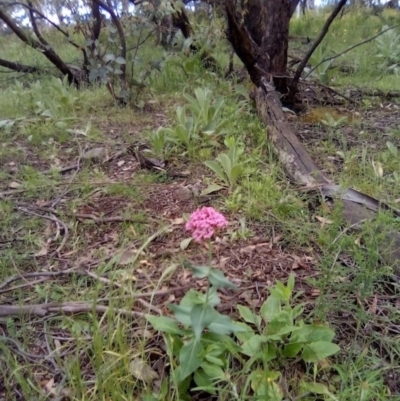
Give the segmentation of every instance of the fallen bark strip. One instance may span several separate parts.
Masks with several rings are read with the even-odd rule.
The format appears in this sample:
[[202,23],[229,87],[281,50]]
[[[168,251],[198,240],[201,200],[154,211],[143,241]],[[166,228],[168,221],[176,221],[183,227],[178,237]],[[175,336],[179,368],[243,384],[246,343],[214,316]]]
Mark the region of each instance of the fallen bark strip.
[[[343,205],[342,215],[345,221],[354,226],[362,226],[363,222],[373,220],[376,216],[376,212],[384,210],[389,211],[395,215],[400,216],[399,211],[373,198],[352,189],[345,189],[332,183],[319,169],[311,159],[303,146],[291,128],[284,115],[278,92],[266,79],[262,79],[261,83],[256,92],[256,104],[259,116],[262,121],[267,127],[268,136],[275,150],[289,177],[294,183],[301,184],[307,187],[318,187],[324,197],[333,200],[340,200]],[[396,275],[400,276],[400,233],[378,225],[377,232],[382,238],[379,243],[380,255],[382,261],[393,268]]]

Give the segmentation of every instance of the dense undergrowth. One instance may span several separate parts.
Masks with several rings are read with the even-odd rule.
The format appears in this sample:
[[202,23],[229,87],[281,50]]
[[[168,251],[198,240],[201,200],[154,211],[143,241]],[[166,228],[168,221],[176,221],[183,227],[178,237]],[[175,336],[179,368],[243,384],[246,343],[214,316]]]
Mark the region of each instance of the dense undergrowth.
[[[223,77],[229,62],[229,46],[216,35],[224,29],[221,21],[214,21],[210,27],[204,20],[193,24],[199,37],[214,39],[204,42],[220,67],[211,73],[196,56],[188,56],[176,49],[166,52],[150,41],[139,48],[133,68],[136,80],[151,70],[128,106],[116,105],[104,87],[95,85],[78,90],[57,77],[1,74],[0,110],[0,304],[25,305],[49,302],[87,302],[94,310],[79,314],[52,313],[44,317],[8,317],[0,319],[0,395],[6,399],[130,400],[213,399],[322,400],[394,400],[400,398],[398,284],[393,279],[394,269],[379,262],[377,224],[399,229],[399,220],[384,213],[355,232],[343,227],[338,206],[332,211],[291,185],[273,153],[248,94],[252,84]],[[400,115],[396,98],[361,96],[357,104],[344,102],[338,109],[311,101],[305,115],[315,109],[312,119],[301,116],[291,120],[314,159],[336,182],[359,189],[394,206],[400,197],[400,132],[396,124]],[[329,62],[322,63],[310,77],[345,93],[364,89],[399,91],[400,35],[399,27]],[[236,298],[232,308],[221,311],[227,327],[205,330],[209,311],[224,304],[224,292],[218,296],[217,289],[232,285],[218,270],[223,268],[222,248],[248,247],[255,239],[270,243],[278,266],[287,254],[306,255],[314,261],[302,274],[295,267],[296,287],[284,270],[250,280],[262,284],[258,303]],[[400,15],[394,10],[377,15],[350,12],[337,19],[311,62],[312,67],[385,29],[400,23]],[[231,225],[208,250],[189,241],[182,225],[187,214],[208,202],[225,214]],[[154,158],[168,161],[168,167],[183,174],[177,179],[164,171],[140,169],[135,158],[107,161],[110,156],[138,142],[146,142]],[[0,38],[0,52],[8,58],[28,65],[46,66],[41,56],[12,38]],[[177,183],[193,188],[200,183],[200,190],[192,192],[190,208],[172,212],[173,202],[162,208],[164,191]],[[315,38],[323,24],[326,16],[311,13],[291,23],[291,36]],[[138,293],[164,291],[185,279],[194,286],[201,279],[204,285],[187,292],[183,301],[172,296],[159,305],[156,294],[138,303]],[[53,42],[62,56],[72,63],[77,56],[55,33]],[[243,266],[236,272],[223,271],[232,280],[249,276],[260,266]],[[140,315],[171,314],[165,304],[178,303],[183,309],[173,309],[176,321]],[[308,46],[296,39],[291,42],[291,54],[302,55]],[[26,273],[64,271],[57,276],[38,276],[29,282]],[[209,270],[182,262],[193,258],[217,269]],[[120,223],[95,221],[111,215],[121,217]],[[25,278],[12,287],[5,281],[14,275]],[[96,313],[94,306],[106,301],[107,313]],[[141,311],[133,317],[119,313],[117,309]],[[58,170],[74,164],[79,166],[63,174]],[[195,278],[187,278],[192,268]],[[235,69],[242,68],[236,58]],[[96,218],[78,218],[78,214]],[[277,278],[289,284],[276,283]]]

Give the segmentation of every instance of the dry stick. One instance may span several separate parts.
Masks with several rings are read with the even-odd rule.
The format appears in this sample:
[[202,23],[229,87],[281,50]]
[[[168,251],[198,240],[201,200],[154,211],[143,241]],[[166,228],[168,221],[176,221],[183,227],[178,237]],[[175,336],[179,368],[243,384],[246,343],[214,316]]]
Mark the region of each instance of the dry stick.
[[319,86],[341,97],[350,102],[350,103],[359,104],[359,102],[355,100],[348,97],[349,96],[344,95],[332,88],[328,86],[318,82],[315,81],[311,83],[305,82],[298,82],[301,84],[311,86],[309,85],[314,85]]
[[[122,286],[118,283],[112,282],[111,280],[102,277],[86,270],[79,270],[73,267],[67,270],[55,272],[49,272],[45,271],[41,272],[35,272],[27,273],[23,275],[16,275],[8,279],[0,284],[0,290],[2,290],[10,284],[18,280],[23,280],[28,278],[47,277],[54,277],[72,274],[86,275],[96,279],[100,281],[118,286]],[[163,290],[145,292],[145,293],[130,294],[128,295],[134,298],[142,298],[167,295],[173,293],[177,291],[183,291],[193,286],[189,285],[186,285],[180,287],[174,288],[170,288]],[[110,300],[107,298],[98,300],[104,302]],[[18,287],[12,287],[15,289]],[[1,293],[4,291],[0,291],[0,295]]]
[[82,214],[76,213],[78,214],[73,214],[70,216],[80,219],[85,219],[92,220],[97,223],[121,222],[127,222],[144,223],[147,221],[146,220],[138,218],[132,218],[119,216],[105,217],[98,217],[92,214]]
[[17,209],[22,211],[28,214],[35,215],[52,221],[56,223],[58,228],[60,226],[64,229],[64,233],[62,241],[58,248],[56,249],[55,254],[59,254],[62,249],[65,245],[67,241],[69,236],[69,232],[68,228],[64,222],[57,218],[53,215],[42,215],[34,212],[27,209],[23,208],[17,206]]
[[293,79],[291,85],[291,91],[295,90],[302,74],[307,64],[307,62],[328,32],[330,26],[340,11],[344,6],[348,0],[340,0],[339,2],[329,17],[326,21],[322,30],[317,38],[307,53],[298,67],[296,71]]
[[324,59],[320,62],[313,68],[310,71],[305,78],[307,78],[313,72],[322,64],[327,61],[330,61],[337,58],[354,49],[355,48],[372,41],[381,35],[387,32],[388,31],[400,26],[400,24],[397,24],[393,26],[386,29],[382,31],[376,35],[370,38],[356,44],[337,54],[333,56],[328,57]]
[[142,317],[146,315],[141,312],[115,308],[110,308],[109,306],[99,305],[94,305],[90,303],[78,302],[67,302],[63,303],[48,303],[16,306],[14,305],[0,305],[0,317],[18,316],[27,314],[43,317],[50,313],[58,312],[71,313],[79,313],[90,312],[105,313],[112,309],[114,313],[119,313],[127,316],[136,317]]

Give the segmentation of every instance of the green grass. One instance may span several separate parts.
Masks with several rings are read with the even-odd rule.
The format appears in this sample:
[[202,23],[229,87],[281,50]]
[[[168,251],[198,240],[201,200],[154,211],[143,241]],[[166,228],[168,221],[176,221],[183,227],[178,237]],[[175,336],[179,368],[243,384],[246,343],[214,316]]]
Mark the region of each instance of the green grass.
[[[340,353],[314,366],[280,360],[262,365],[266,376],[273,368],[281,372],[293,399],[300,395],[299,384],[302,379],[326,384],[337,399],[367,401],[399,399],[400,394],[389,394],[388,376],[399,374],[398,304],[399,287],[391,278],[392,267],[380,265],[378,246],[383,243],[378,228],[399,229],[398,219],[385,215],[355,231],[346,231],[338,207],[331,211],[319,205],[289,183],[268,142],[265,130],[259,122],[250,102],[243,98],[235,84],[205,70],[195,57],[189,73],[184,70],[187,58],[179,54],[167,55],[151,42],[139,49],[141,64],[135,65],[135,76],[139,76],[151,62],[167,57],[161,69],[150,74],[147,86],[127,108],[116,105],[104,87],[94,87],[77,90],[57,79],[40,76],[24,76],[25,86],[12,80],[1,82],[0,120],[10,120],[8,127],[0,130],[0,180],[2,184],[0,200],[0,279],[2,283],[15,274],[21,278],[0,288],[0,304],[25,305],[49,302],[86,302],[92,305],[108,305],[106,313],[89,312],[73,314],[55,312],[43,317],[35,316],[8,317],[0,320],[0,394],[9,400],[21,393],[20,399],[46,399],[50,393],[76,400],[179,400],[177,390],[170,376],[178,362],[166,354],[163,338],[154,332],[143,317],[124,315],[115,309],[157,314],[154,308],[164,308],[174,297],[143,297],[143,304],[134,297],[141,293],[154,292],[179,286],[187,273],[181,263],[183,258],[202,259],[206,251],[192,244],[185,250],[180,249],[181,241],[187,237],[179,220],[188,212],[183,203],[172,216],[165,212],[173,209],[173,200],[162,206],[174,193],[176,181],[190,186],[200,181],[204,186],[222,182],[202,163],[227,150],[222,140],[232,136],[245,150],[240,159],[243,169],[237,184],[211,196],[211,203],[227,215],[232,224],[219,246],[246,247],[255,236],[266,243],[279,236],[279,246],[286,256],[308,253],[315,259],[316,267],[299,280],[299,288],[308,291],[299,298],[308,303],[303,318],[308,322],[327,322],[335,331]],[[361,122],[346,122],[335,130],[320,124],[312,128],[313,138],[305,138],[310,154],[337,182],[357,189],[391,204],[400,197],[400,159],[391,152],[386,142],[399,146],[399,134],[395,129],[384,136],[365,124],[363,117]],[[189,156],[185,147],[171,144],[167,159],[176,171],[190,170],[190,178],[178,180],[161,173],[138,169],[132,157],[124,156],[110,163],[87,163],[81,157],[89,148],[104,147],[110,156],[137,140],[142,140],[159,127],[173,128],[177,125],[176,108],[187,104],[184,94],[192,95],[198,87],[212,89],[212,102],[221,95],[225,101],[218,119],[227,121],[217,147],[200,138],[192,140],[193,157]],[[331,83],[341,90],[356,86],[387,90],[399,89],[397,76],[378,69],[376,42],[371,42],[335,60],[334,65],[350,65],[356,68],[354,75],[335,71]],[[385,24],[397,24],[400,18],[396,13],[386,12],[380,17],[351,12],[334,22],[324,44],[328,57],[374,35]],[[227,370],[231,379],[221,382],[218,399],[252,399],[244,390],[250,372],[233,358]],[[1,57],[37,66],[49,66],[42,56],[16,41],[0,41]],[[310,14],[291,23],[291,35],[316,37],[324,22],[324,16]],[[148,383],[130,365],[137,358],[147,362],[158,372],[167,373],[159,382]],[[62,57],[71,62],[80,55],[55,34],[53,40]],[[218,40],[213,53],[225,69],[228,62],[227,43]],[[119,217],[127,221],[106,223],[77,218],[75,214],[88,214],[98,218]],[[65,272],[54,277],[20,277],[43,271]],[[358,107],[358,112],[380,112],[372,99],[371,104]],[[56,170],[78,162],[79,170],[61,174]],[[203,21],[197,29],[204,35],[222,24],[209,27]],[[335,399],[328,395],[308,394],[304,400]],[[193,199],[193,209],[204,204],[201,197]],[[376,172],[377,161],[381,164],[384,173],[381,178]],[[172,223],[176,224],[153,238],[154,233]],[[50,355],[48,359],[34,358],[35,354]],[[144,109],[135,107],[139,99],[144,102]],[[344,127],[352,127],[353,133],[348,135]],[[67,224],[68,235],[59,222]],[[67,242],[57,254],[64,237]],[[240,396],[236,396],[233,385],[237,386]],[[339,169],[332,158],[341,163]]]

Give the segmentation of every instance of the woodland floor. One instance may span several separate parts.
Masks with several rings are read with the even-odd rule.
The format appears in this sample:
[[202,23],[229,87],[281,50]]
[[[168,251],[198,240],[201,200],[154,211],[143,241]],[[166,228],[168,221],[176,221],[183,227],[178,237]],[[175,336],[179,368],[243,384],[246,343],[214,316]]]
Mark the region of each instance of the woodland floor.
[[[0,234],[0,253],[12,249],[21,255],[30,255],[15,261],[15,281],[4,280],[0,285],[0,304],[88,301],[86,289],[98,282],[105,283],[98,294],[98,304],[107,305],[113,289],[127,287],[136,294],[146,293],[127,306],[123,300],[114,306],[142,312],[152,311],[168,313],[166,305],[179,300],[189,288],[202,288],[203,282],[194,280],[189,272],[179,264],[184,258],[199,264],[206,263],[208,254],[203,245],[192,243],[184,250],[179,246],[188,236],[184,229],[184,213],[190,213],[200,206],[213,204],[217,208],[224,191],[205,196],[197,196],[207,186],[203,179],[210,173],[201,165],[193,165],[184,160],[170,160],[173,174],[145,170],[123,144],[128,137],[131,142],[142,130],[168,124],[168,119],[161,109],[148,106],[137,121],[119,122],[108,120],[97,122],[97,128],[107,140],[87,142],[83,139],[77,144],[66,143],[64,150],[55,157],[47,157],[43,149],[39,151],[21,139],[2,142],[2,162],[10,178],[0,186],[0,197],[8,206],[9,231]],[[290,272],[295,272],[297,290],[303,291],[301,298],[311,308],[320,292],[312,283],[322,272],[318,269],[319,250],[313,246],[293,247],[270,223],[276,218],[271,212],[265,211],[270,216],[265,222],[249,221],[246,227],[253,234],[232,241],[226,236],[217,238],[213,246],[213,264],[222,270],[239,288],[237,292],[226,291],[221,295],[223,311],[233,313],[238,302],[256,309],[265,301],[268,287],[278,279],[286,280]],[[40,362],[35,370],[36,379],[45,387],[51,379],[56,383],[62,379],[54,373],[61,360],[74,352],[74,340],[66,329],[53,322],[45,326],[42,319],[30,321],[30,338],[22,337],[23,332],[0,322],[0,336],[11,338],[7,344],[24,359],[24,352],[30,354],[26,359]],[[356,148],[386,149],[387,135],[395,146],[400,147],[399,121],[400,107],[385,100],[379,107],[365,111],[337,107],[338,112],[360,122],[356,124],[344,124],[341,131],[346,138],[346,144],[338,140],[337,147]],[[328,174],[337,172],[344,167],[343,157],[327,155],[323,143],[329,136],[329,129],[306,115],[298,117],[289,116],[294,129],[321,168]],[[390,370],[384,379],[392,394],[400,394],[400,370]],[[27,167],[34,169],[41,178],[31,177],[32,186],[20,189],[17,177]],[[387,294],[372,300],[369,307],[377,309],[388,303],[400,308],[389,287]],[[75,158],[79,149],[87,150],[96,147],[102,147],[102,156],[88,160]],[[353,318],[349,315],[333,317],[345,322],[338,337],[343,339],[352,332]],[[232,237],[241,230],[238,212],[226,215],[231,224],[228,231]],[[48,356],[51,352],[47,330],[63,350],[56,360]],[[81,365],[85,380],[90,381],[93,373],[82,355]],[[60,176],[48,170],[53,166],[60,168],[77,165]],[[161,338],[156,337],[151,341],[155,356],[161,346]],[[155,227],[160,228],[170,225],[166,231],[154,236]],[[164,363],[154,363],[154,369],[162,373]],[[140,250],[145,237],[150,238],[147,246]],[[138,267],[131,269],[132,260],[138,261]],[[393,322],[392,329],[397,331],[399,322]],[[40,277],[42,271],[56,274]],[[78,283],[79,290],[71,289]],[[154,297],[145,295],[153,291]]]

